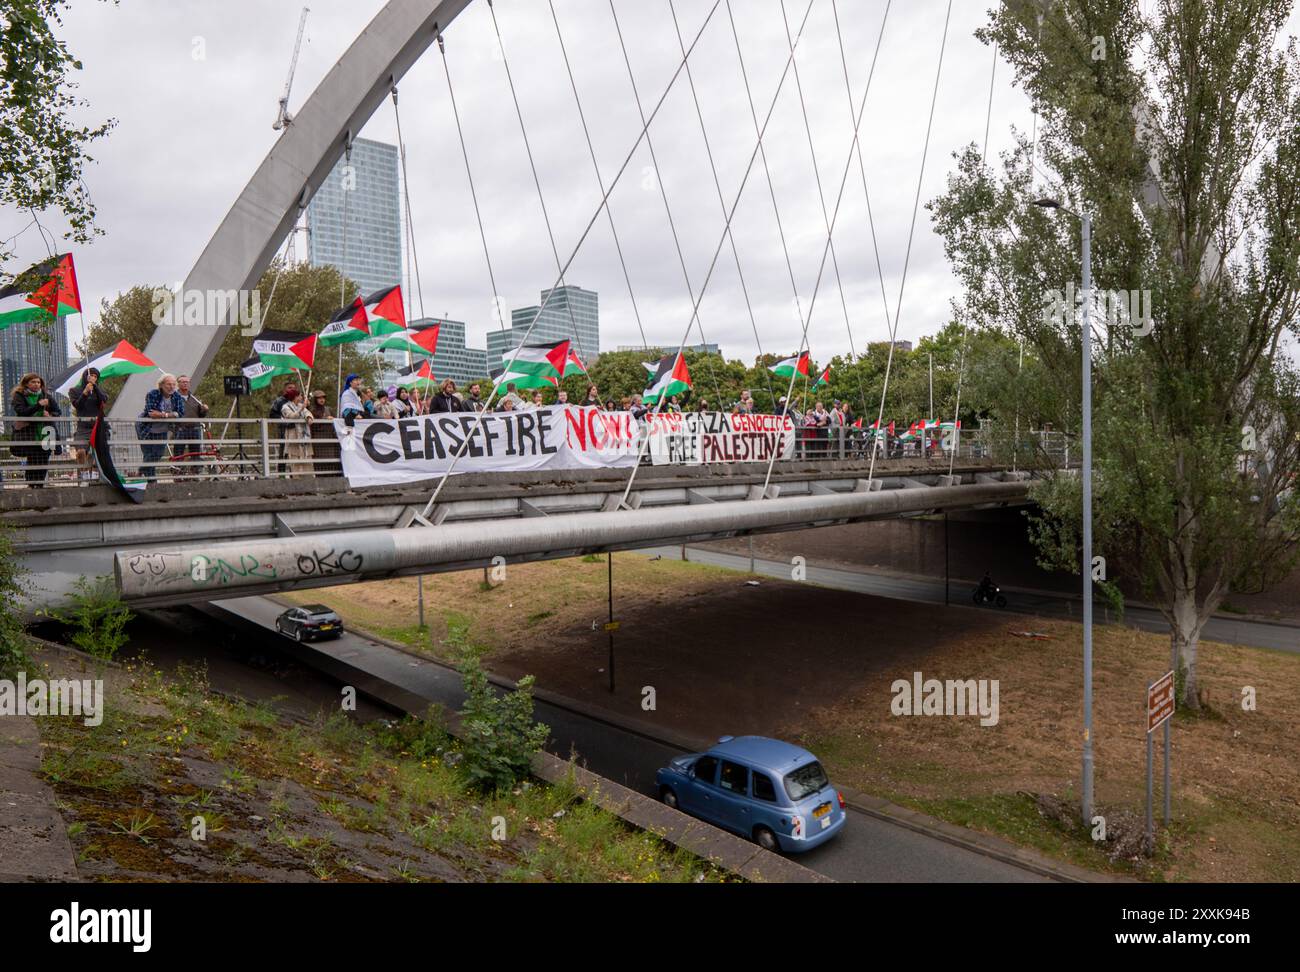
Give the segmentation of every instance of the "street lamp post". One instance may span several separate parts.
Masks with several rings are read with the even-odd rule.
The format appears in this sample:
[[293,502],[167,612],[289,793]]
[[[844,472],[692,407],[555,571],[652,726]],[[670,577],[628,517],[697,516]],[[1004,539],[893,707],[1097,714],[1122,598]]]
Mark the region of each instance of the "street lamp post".
[[1091,217],[1086,213],[1075,213],[1053,198],[1034,199],[1034,205],[1063,211],[1075,216],[1081,221],[1082,257],[1082,309],[1081,313],[1082,377],[1081,437],[1082,443],[1082,592],[1084,680],[1083,687],[1082,816],[1085,826],[1092,826],[1094,766],[1092,729],[1093,633],[1092,531],[1091,338],[1090,312],[1091,308]]

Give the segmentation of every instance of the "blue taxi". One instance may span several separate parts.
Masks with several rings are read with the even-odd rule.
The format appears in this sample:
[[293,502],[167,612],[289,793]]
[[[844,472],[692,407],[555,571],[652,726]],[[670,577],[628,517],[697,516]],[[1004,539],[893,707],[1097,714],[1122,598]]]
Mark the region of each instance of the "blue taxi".
[[665,804],[751,839],[770,851],[799,852],[818,846],[836,835],[846,823],[844,797],[832,787],[823,767],[811,752],[783,741],[759,736],[723,737],[706,752],[677,756],[657,772],[656,781],[661,799]]

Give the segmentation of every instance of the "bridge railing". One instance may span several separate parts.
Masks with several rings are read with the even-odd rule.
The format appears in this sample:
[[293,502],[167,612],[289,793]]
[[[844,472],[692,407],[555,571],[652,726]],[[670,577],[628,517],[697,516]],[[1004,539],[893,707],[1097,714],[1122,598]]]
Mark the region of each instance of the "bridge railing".
[[[205,418],[106,420],[110,455],[120,476],[129,480],[180,482],[341,476],[340,449],[332,419],[308,422],[262,418]],[[1061,432],[1025,430],[1014,436],[995,428],[928,433],[914,440],[872,438],[866,430],[847,427],[796,430],[795,460],[810,461],[869,459],[874,447],[877,459],[922,462],[941,470],[954,458],[958,461],[989,461],[1024,466],[1070,464],[1070,438]],[[0,414],[0,484],[7,488],[73,486],[99,482],[98,470],[88,443],[91,421],[70,416],[33,419]]]
[[[106,420],[109,452],[118,474],[128,480],[181,482],[326,476],[342,476],[338,445],[332,420],[310,422],[262,418],[211,418],[201,419],[162,419]],[[70,416],[28,418],[6,415],[0,417],[0,481],[6,488],[86,485],[100,480],[89,442],[92,421]]]

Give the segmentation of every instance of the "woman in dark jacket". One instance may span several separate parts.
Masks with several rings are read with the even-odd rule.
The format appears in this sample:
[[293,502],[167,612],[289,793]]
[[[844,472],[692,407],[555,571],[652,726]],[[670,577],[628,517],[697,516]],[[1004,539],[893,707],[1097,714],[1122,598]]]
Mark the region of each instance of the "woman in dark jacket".
[[102,414],[109,404],[109,397],[99,385],[100,373],[96,368],[87,368],[76,385],[69,394],[73,414],[78,418],[73,444],[79,469],[78,474],[80,478],[89,479],[94,476],[90,447],[90,435],[96,418]]
[[20,418],[13,423],[13,442],[10,452],[26,460],[25,478],[30,488],[44,488],[51,451],[44,446],[46,431],[53,423],[38,421],[42,417],[59,416],[61,412],[53,396],[47,391],[44,380],[39,374],[29,373],[22,377],[11,398],[9,411]]

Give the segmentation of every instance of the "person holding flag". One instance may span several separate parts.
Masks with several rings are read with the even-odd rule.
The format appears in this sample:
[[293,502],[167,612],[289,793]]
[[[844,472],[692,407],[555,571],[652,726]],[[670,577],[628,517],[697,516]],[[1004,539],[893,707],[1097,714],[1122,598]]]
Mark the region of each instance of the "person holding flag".
[[78,479],[84,481],[93,480],[96,476],[90,444],[91,432],[96,421],[108,406],[110,399],[100,386],[100,370],[89,366],[84,370],[78,383],[69,393],[73,414],[78,418],[73,444],[78,470]]

